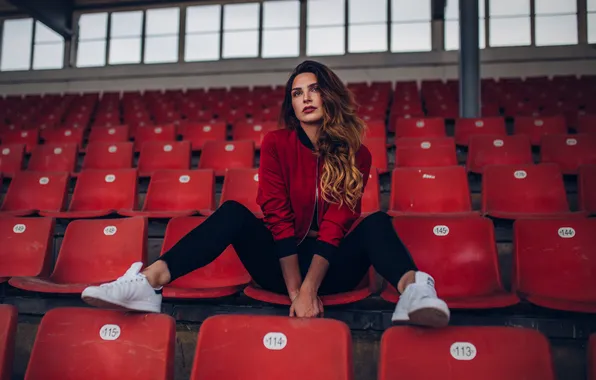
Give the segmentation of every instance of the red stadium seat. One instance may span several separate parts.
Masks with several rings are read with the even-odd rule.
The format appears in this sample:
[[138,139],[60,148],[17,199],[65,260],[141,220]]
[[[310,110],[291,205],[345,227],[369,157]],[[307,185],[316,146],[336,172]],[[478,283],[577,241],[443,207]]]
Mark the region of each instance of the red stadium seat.
[[[491,327],[463,326],[440,329],[428,329],[408,327],[393,327],[384,332],[381,342],[378,380],[393,380],[397,379],[420,380],[434,379],[449,380],[500,380],[504,379],[515,380],[537,379],[546,380],[555,380],[554,368],[551,356],[548,340],[536,330],[507,327]],[[510,348],[510,344],[515,344],[515,349]]]
[[471,137],[468,151],[466,167],[468,171],[476,173],[483,173],[487,165],[511,165],[532,164],[533,162],[531,142],[529,137],[524,135],[506,136],[498,136],[480,135]]
[[456,147],[453,138],[447,137],[437,137],[433,138],[401,138],[396,140],[396,159],[395,163],[396,167],[425,167],[450,166],[457,165]]
[[129,269],[131,264],[135,262],[146,262],[147,254],[147,219],[139,217],[134,218],[87,220],[75,220],[68,224],[53,273],[48,277],[14,277],[9,281],[10,285],[23,290],[46,293],[77,294],[81,293],[86,287],[114,281]]
[[[459,218],[447,217],[408,217],[395,217],[394,225],[401,239],[411,254],[419,269],[432,274],[436,280],[437,292],[451,308],[475,309],[507,307],[519,303],[517,296],[505,290],[501,282],[497,251],[492,221],[486,218],[475,216]],[[399,296],[393,284],[388,284],[381,297],[390,302],[397,303]],[[460,281],[463,277],[467,281]]]
[[219,122],[215,123],[189,123],[184,126],[182,133],[183,139],[191,142],[192,150],[195,151],[201,151],[206,141],[225,141],[227,136],[226,132],[227,128],[226,124],[223,122]]
[[407,214],[470,215],[472,212],[467,175],[464,168],[460,166],[449,166],[449,167],[415,168],[395,168],[392,175],[391,196],[389,214],[393,216]]
[[578,185],[578,201],[580,209],[590,215],[596,215],[596,165],[584,165],[579,168]]
[[381,207],[379,178],[376,168],[372,167],[371,168],[368,181],[362,198],[361,205],[361,217],[367,216],[378,211],[380,211]]
[[[204,267],[196,270],[176,280],[164,287],[163,294],[165,298],[214,298],[228,296],[238,292],[251,281],[250,276],[239,259],[231,244],[216,260]],[[169,250],[185,235],[206,220],[201,217],[178,217],[171,220],[168,224],[162,248],[162,255]]]
[[467,146],[469,143],[470,137],[478,135],[483,135],[506,136],[506,128],[504,119],[500,117],[486,117],[488,118],[466,119],[456,119],[455,130],[455,141],[457,145]]
[[49,274],[51,264],[54,221],[49,218],[0,218],[0,241],[2,241],[2,248],[0,248],[0,284],[9,277],[18,276],[37,276]]
[[550,219],[537,219],[517,220],[514,225],[514,268],[513,289],[518,292],[530,302],[537,305],[553,309],[578,312],[596,313],[596,278],[593,274],[596,270],[596,233],[596,219],[574,218],[554,218]]
[[387,139],[387,134],[385,124],[383,120],[373,120],[368,122],[367,121],[366,137],[367,139],[376,138],[380,138],[386,141]]
[[89,143],[102,142],[108,142],[112,143],[123,142],[127,142],[129,139],[129,127],[126,125],[116,125],[118,126],[104,127],[93,127],[90,132],[88,141]]
[[191,158],[191,144],[187,141],[172,141],[168,142],[154,141],[143,143],[138,163],[139,176],[144,177],[150,177],[155,171],[162,170],[189,170]]
[[34,130],[13,130],[3,132],[1,139],[3,145],[11,145],[24,144],[26,148],[26,152],[29,154],[38,143],[39,137],[38,131]]
[[[590,114],[586,115],[578,117],[578,123],[576,127],[577,133],[596,134],[596,115]],[[6,143],[3,138],[3,143]]]
[[93,143],[89,143],[82,166],[82,170],[96,169],[103,170],[112,170],[132,168],[133,166],[133,143],[129,142],[95,142]]
[[75,144],[79,147],[82,147],[84,134],[84,129],[80,128],[59,128],[57,129],[48,129],[43,131],[42,136],[46,144]]
[[589,164],[596,164],[596,135],[591,135],[584,134],[580,135],[547,135],[542,138],[541,155],[541,163],[554,163],[559,165],[563,174],[577,174],[580,165]]
[[369,150],[371,154],[372,158],[372,166],[377,168],[379,174],[383,174],[388,172],[388,162],[386,140],[379,138],[372,138],[368,139],[365,139],[363,143]]
[[17,330],[18,314],[17,308],[11,305],[0,305],[0,380],[9,380],[13,378],[12,375],[13,362],[15,355],[15,343]]
[[524,217],[543,217],[568,214],[570,212],[563,180],[560,168],[554,164],[540,164],[538,165],[512,165],[490,166],[486,167],[484,173],[482,181],[482,212],[493,217],[508,219],[516,219]]
[[151,218],[171,218],[179,216],[187,216],[199,214],[206,216],[212,214],[215,209],[215,178],[212,170],[166,170],[154,172],[141,211],[120,210],[120,215],[131,216],[145,216]]
[[255,152],[254,142],[250,141],[235,141],[231,142],[225,141],[207,141],[204,145],[198,165],[198,169],[213,169],[216,176],[225,176],[227,169],[242,168],[253,168]]
[[251,123],[243,122],[239,122],[234,125],[232,129],[232,136],[234,141],[245,140],[249,140],[254,142],[256,149],[260,149],[262,138],[269,132],[277,129],[278,127],[276,122],[255,122]]
[[143,144],[148,141],[152,141],[171,142],[176,140],[176,130],[174,125],[160,125],[158,126],[149,126],[136,128],[134,135],[135,151],[140,152]]
[[596,380],[596,334],[592,334],[590,337],[589,341],[588,352],[588,380]]
[[67,172],[71,173],[75,171],[78,153],[76,144],[45,144],[36,146],[33,150],[28,165],[28,170],[32,171],[47,172]]
[[24,156],[25,150],[25,145],[21,144],[16,144],[14,145],[4,145],[0,146],[0,174],[5,177],[12,177],[16,173],[21,171],[23,167]]
[[39,212],[45,216],[64,218],[90,218],[107,216],[123,210],[131,211],[137,206],[137,173],[135,169],[121,169],[119,170],[87,170],[80,173],[74,191],[68,211],[62,212]]
[[41,211],[51,211],[58,212],[64,209],[67,199],[67,189],[69,177],[68,173],[44,173],[24,171],[16,173],[9,187],[0,211],[6,215],[19,216],[33,215]]
[[562,116],[554,116],[552,117],[517,117],[515,120],[515,134],[518,135],[522,134],[530,137],[532,145],[540,145],[542,137],[549,134],[565,134],[568,132],[565,118]]
[[436,137],[444,137],[446,136],[444,119],[440,118],[400,118],[396,120],[395,129],[395,134],[396,138],[407,137],[423,137],[427,138]]
[[[208,318],[201,327],[198,338],[196,351],[190,380],[230,380],[234,379],[253,380],[277,379],[292,380],[353,380],[353,367],[351,337],[349,327],[342,322],[329,319],[300,319],[272,316],[234,315],[222,315]],[[312,365],[295,365],[308,362]],[[219,347],[224,349],[213,349]]]
[[259,218],[264,217],[260,207],[256,202],[258,186],[258,169],[229,169],[226,174],[223,185],[221,196],[220,205],[227,201],[232,200],[239,202],[245,206]]
[[83,376],[89,379],[116,380],[125,379],[174,379],[175,366],[176,324],[173,318],[164,314],[123,313],[119,311],[64,307],[48,311],[42,319],[40,323],[25,376],[26,380],[58,379],[65,380],[78,380]]

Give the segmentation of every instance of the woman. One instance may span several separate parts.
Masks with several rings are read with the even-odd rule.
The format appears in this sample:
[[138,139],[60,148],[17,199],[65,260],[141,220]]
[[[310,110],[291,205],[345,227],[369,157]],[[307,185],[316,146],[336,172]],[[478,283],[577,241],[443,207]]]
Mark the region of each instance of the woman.
[[264,220],[259,220],[240,203],[227,201],[203,223],[188,234],[154,263],[141,272],[142,263],[135,263],[124,276],[111,283],[85,289],[81,297],[90,304],[98,306],[118,306],[133,310],[159,312],[161,305],[161,288],[175,279],[212,262],[231,244],[254,281],[267,290],[287,294],[291,302],[290,316],[317,317],[323,315],[323,306],[318,296],[354,290],[371,266],[400,291],[401,297],[393,316],[393,321],[438,327],[448,325],[450,312],[446,304],[437,297],[432,277],[417,270],[408,252],[394,231],[390,217],[381,212],[368,216],[349,232],[360,215],[360,201],[370,173],[371,154],[360,141],[366,125],[355,114],[355,104],[349,91],[336,75],[323,64],[306,60],[295,69],[287,83],[280,119],[281,129],[268,133],[262,141],[257,200],[264,214]]

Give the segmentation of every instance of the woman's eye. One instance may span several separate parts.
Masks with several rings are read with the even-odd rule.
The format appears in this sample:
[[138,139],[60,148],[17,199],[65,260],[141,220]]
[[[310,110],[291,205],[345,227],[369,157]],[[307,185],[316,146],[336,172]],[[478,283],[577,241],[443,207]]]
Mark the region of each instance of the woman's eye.
[[294,92],[292,95],[293,97],[297,97],[300,96],[300,92],[298,91]]
[[317,86],[313,87],[311,89],[312,92],[317,92],[319,91],[319,87]]

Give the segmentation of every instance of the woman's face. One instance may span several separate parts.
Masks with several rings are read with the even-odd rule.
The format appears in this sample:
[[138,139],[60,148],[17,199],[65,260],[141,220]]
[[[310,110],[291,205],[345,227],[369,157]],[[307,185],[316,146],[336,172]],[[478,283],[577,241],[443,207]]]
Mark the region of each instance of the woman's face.
[[308,124],[317,124],[322,122],[323,116],[323,101],[319,89],[316,76],[312,73],[303,73],[296,76],[293,82],[291,91],[292,105],[296,116],[301,123]]

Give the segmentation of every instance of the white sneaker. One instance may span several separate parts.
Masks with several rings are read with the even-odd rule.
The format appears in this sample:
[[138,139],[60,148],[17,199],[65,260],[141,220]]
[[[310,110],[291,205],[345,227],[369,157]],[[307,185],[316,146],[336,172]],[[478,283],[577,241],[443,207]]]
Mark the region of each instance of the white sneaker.
[[144,263],[138,262],[132,265],[126,273],[115,281],[97,286],[87,287],[82,293],[81,298],[87,303],[93,306],[100,307],[115,308],[122,308],[135,311],[153,312],[157,313],[161,312],[162,293],[162,289],[154,289],[149,283],[144,275],[139,273]]
[[408,322],[416,325],[432,327],[443,327],[448,325],[450,317],[450,312],[446,303],[442,300],[438,298],[434,285],[434,279],[429,275],[423,272],[415,272],[415,282],[407,286],[397,303],[395,311],[392,317],[392,322],[397,323],[403,323]]

